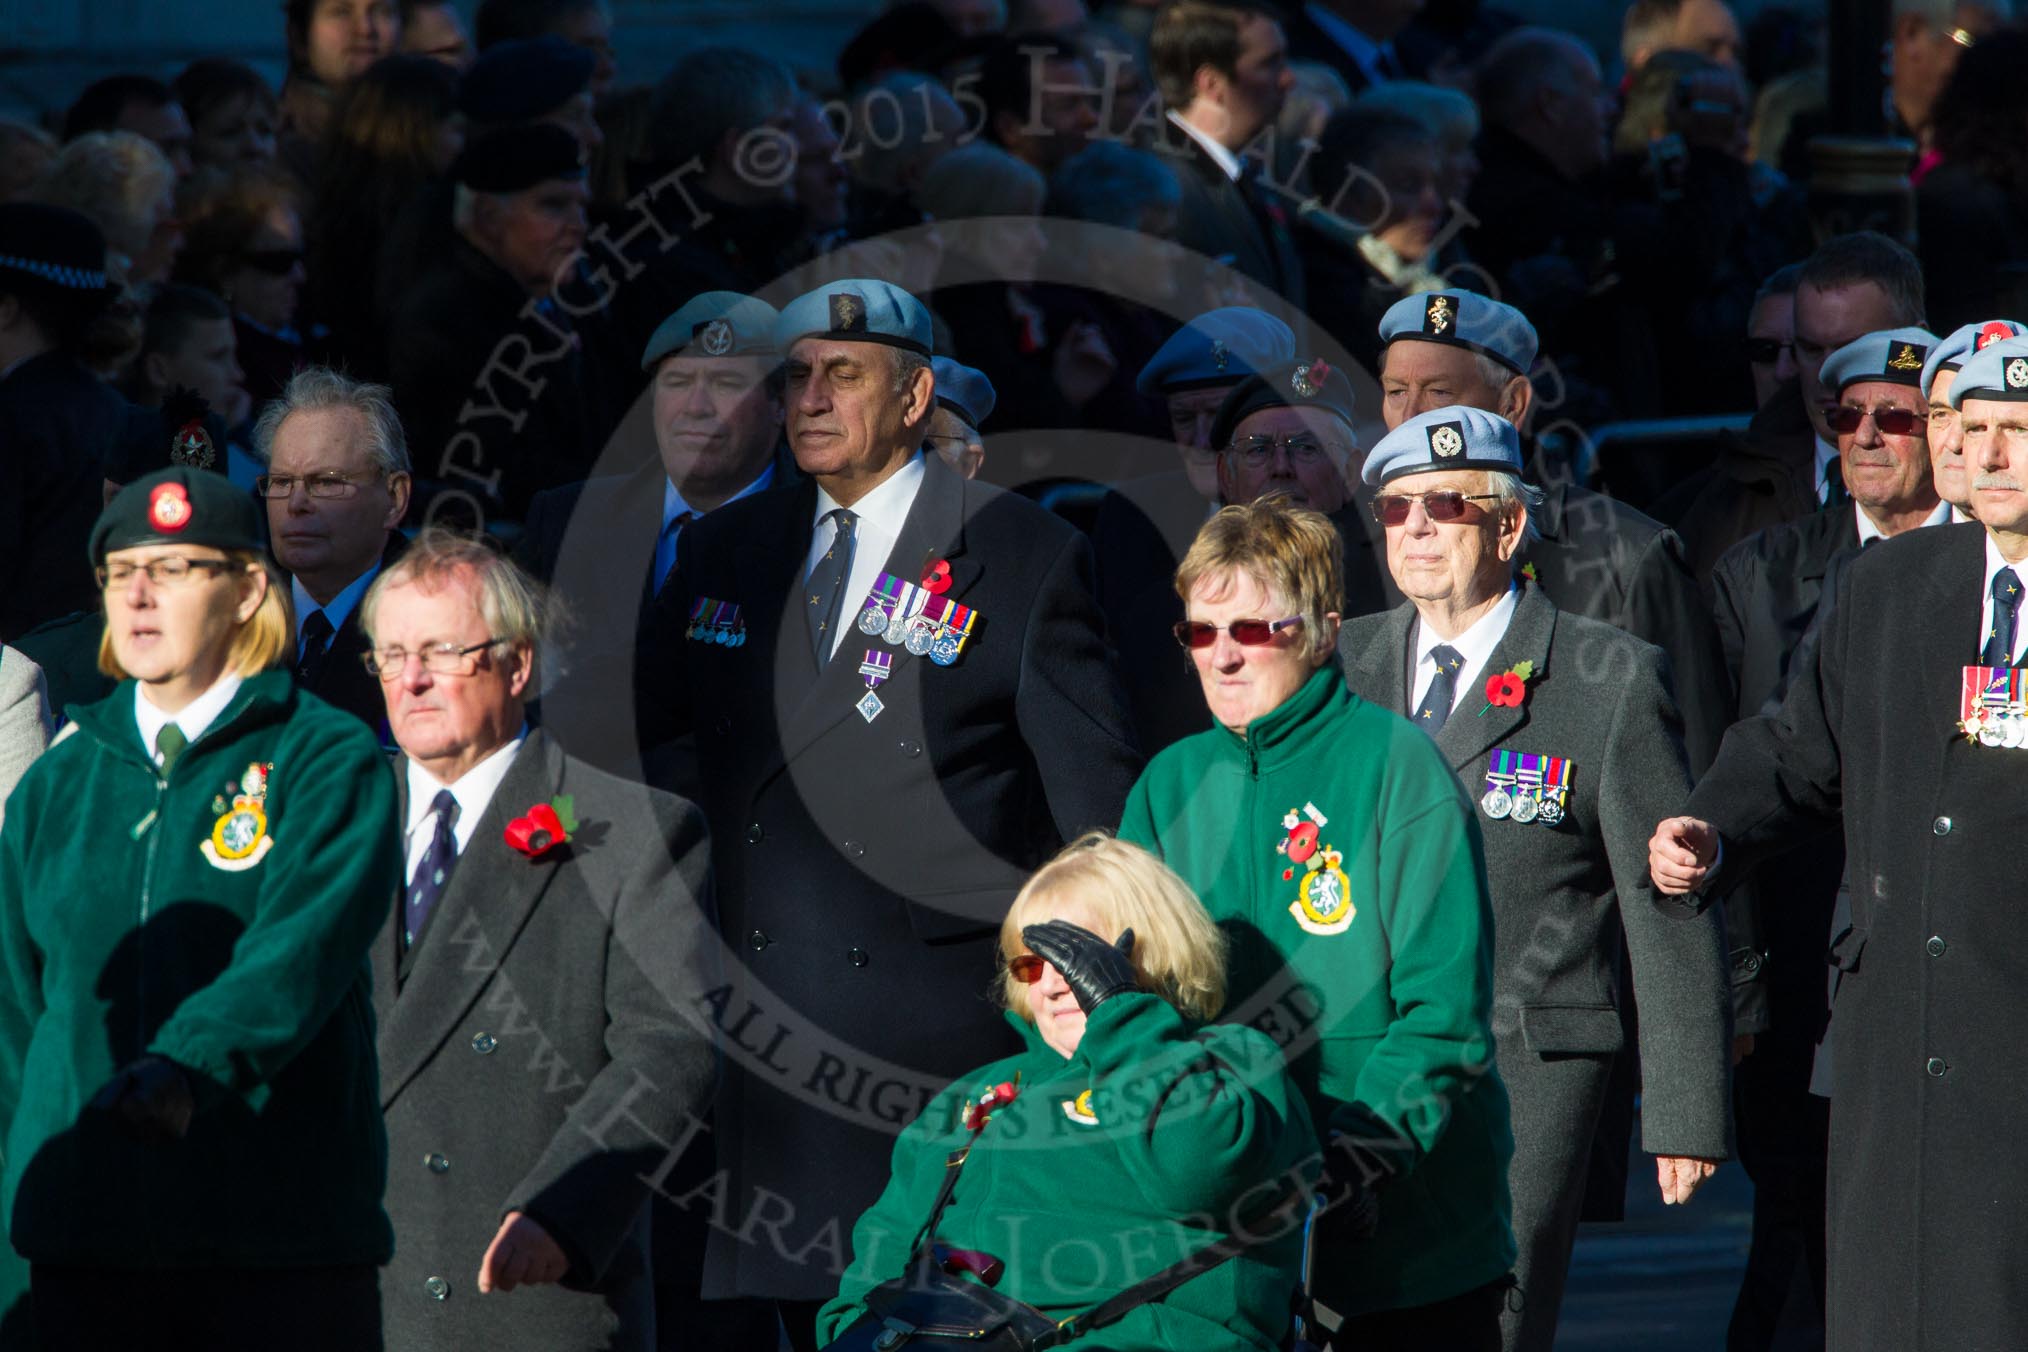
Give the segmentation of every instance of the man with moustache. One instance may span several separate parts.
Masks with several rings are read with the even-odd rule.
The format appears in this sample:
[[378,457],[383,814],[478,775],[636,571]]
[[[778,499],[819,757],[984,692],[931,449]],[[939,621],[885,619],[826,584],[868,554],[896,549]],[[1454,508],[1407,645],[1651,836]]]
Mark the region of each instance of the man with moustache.
[[2028,1342],[2028,1299],[2011,1274],[2028,1209],[2016,1148],[2025,1128],[2018,1035],[2028,983],[2018,942],[2019,846],[2028,822],[2020,777],[2028,724],[2018,678],[2028,631],[2019,614],[2028,539],[2028,339],[1998,341],[1965,362],[1950,391],[1962,419],[1976,524],[1913,531],[1869,548],[1851,561],[1778,711],[1737,724],[1682,816],[1660,821],[1650,842],[1650,868],[1660,891],[1720,890],[1799,837],[1843,825],[1853,922],[1832,953],[1839,975],[1829,1132],[1827,1345],[1835,1352],[1955,1347],[2016,1347]]
[[[785,305],[774,333],[785,362],[787,433],[804,481],[734,501],[681,532],[674,576],[658,595],[641,677],[672,729],[695,730],[716,872],[720,931],[737,962],[715,1004],[726,1036],[725,1076],[713,1130],[721,1169],[712,1191],[688,1200],[728,1219],[711,1233],[703,1295],[744,1303],[713,1314],[725,1347],[771,1346],[779,1323],[795,1348],[813,1348],[817,1304],[835,1293],[849,1227],[886,1185],[894,1133],[926,1098],[882,1109],[848,1071],[873,1065],[910,1086],[939,1087],[1009,1035],[987,998],[1001,918],[1030,871],[1085,829],[1116,823],[1141,764],[1090,587],[1089,549],[1075,529],[1019,496],[962,477],[922,446],[935,399],[929,311],[904,290],[876,279],[840,279]],[[895,992],[906,992],[911,1016],[896,1017]]]
[[1945,337],[1930,354],[1923,368],[1922,388],[1928,409],[1927,437],[1934,487],[1939,497],[1950,505],[1952,523],[1961,524],[1972,520],[1970,476],[1966,463],[1960,416],[1948,397],[1958,372],[1969,358],[1987,346],[2028,332],[2021,324],[2010,320],[1990,320],[1966,324]]

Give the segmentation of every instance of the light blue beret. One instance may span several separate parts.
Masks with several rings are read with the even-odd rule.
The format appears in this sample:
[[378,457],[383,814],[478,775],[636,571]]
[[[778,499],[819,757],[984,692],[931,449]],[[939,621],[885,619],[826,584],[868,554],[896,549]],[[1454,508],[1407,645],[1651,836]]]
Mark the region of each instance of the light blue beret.
[[1540,344],[1534,326],[1519,309],[1507,304],[1467,291],[1412,294],[1394,303],[1383,315],[1378,331],[1384,346],[1403,339],[1458,346],[1489,357],[1521,375],[1529,374]]
[[913,351],[928,359],[932,354],[933,334],[930,312],[917,298],[897,285],[877,279],[844,279],[806,293],[784,307],[775,326],[775,345],[784,356],[798,339],[815,336],[848,341],[876,342]]
[[996,393],[988,377],[982,372],[947,357],[939,356],[931,360],[937,404],[948,409],[976,431],[996,406]]
[[780,315],[770,304],[745,294],[728,291],[707,291],[692,298],[659,325],[646,346],[641,361],[642,370],[650,370],[665,357],[680,351],[691,357],[717,357],[776,356],[775,327]]
[[2025,327],[2012,320],[1990,320],[1964,325],[1947,336],[1930,352],[1922,371],[1920,388],[1927,399],[1936,375],[1945,370],[1959,371],[1970,356],[1995,342],[2022,335]]
[[1523,467],[1517,428],[1506,418],[1468,406],[1454,405],[1411,417],[1381,439],[1367,456],[1361,477],[1368,486],[1378,487],[1406,475],[1460,469],[1478,469],[1520,474]]
[[1295,337],[1288,325],[1274,316],[1254,308],[1237,306],[1212,310],[1196,316],[1170,337],[1146,364],[1137,378],[1136,387],[1141,394],[1157,396],[1211,386],[1230,386],[1264,370],[1296,358]]
[[1831,352],[1822,363],[1819,376],[1826,389],[1839,393],[1848,385],[1863,382],[1886,382],[1922,389],[1923,366],[1940,341],[1932,332],[1915,326],[1871,332]]
[[2016,337],[1992,343],[1971,356],[1960,369],[1949,393],[1949,402],[1952,407],[1961,409],[1967,398],[1974,397],[1989,400],[2012,402],[2028,401],[2028,337]]

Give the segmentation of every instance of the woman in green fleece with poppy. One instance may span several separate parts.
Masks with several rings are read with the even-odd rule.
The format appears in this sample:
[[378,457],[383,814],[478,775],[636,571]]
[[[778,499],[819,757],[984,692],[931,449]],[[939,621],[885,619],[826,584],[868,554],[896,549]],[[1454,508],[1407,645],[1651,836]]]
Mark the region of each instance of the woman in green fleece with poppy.
[[1271,1040],[1247,1028],[1205,1025],[1225,1000],[1224,941],[1184,883],[1144,850],[1093,834],[1072,844],[1028,881],[1003,923],[1001,997],[1027,1049],[958,1080],[900,1134],[888,1188],[853,1229],[853,1263],[818,1321],[819,1343],[829,1343],[868,1312],[869,1291],[903,1274],[916,1234],[930,1218],[951,1152],[970,1143],[959,1177],[931,1238],[956,1252],[951,1264],[991,1278],[997,1290],[1058,1320],[1084,1312],[1239,1230],[1264,1239],[1095,1331],[1090,1343],[1118,1352],[1281,1347],[1287,1334],[1301,1235],[1291,1226],[1319,1164],[1308,1112]]
[[400,885],[393,776],[365,725],[295,689],[287,667],[296,646],[285,589],[263,558],[254,504],[220,475],[177,467],[139,480],[113,497],[90,537],[107,614],[100,666],[124,681],[102,702],[71,709],[72,725],[30,769],[8,801],[0,842],[0,1120],[6,1124],[3,1205],[13,1252],[28,1263],[40,1351],[157,1347],[371,1350],[381,1345],[376,1271],[393,1249],[382,1203],[386,1170],[366,954]]
[[1157,755],[1129,797],[1120,835],[1157,853],[1196,890],[1232,941],[1232,1003],[1225,1018],[1268,1032],[1281,1046],[1314,1111],[1333,1208],[1320,1225],[1312,1291],[1343,1323],[1334,1345],[1363,1352],[1440,1347],[1456,1352],[1499,1348],[1498,1315],[1515,1255],[1506,1172],[1512,1149],[1506,1093],[1495,1069],[1491,1016],[1493,933],[1479,828],[1454,775],[1421,729],[1347,692],[1336,653],[1343,589],[1341,540],[1328,518],[1273,498],[1224,508],[1207,522],[1176,572],[1186,611],[1177,636],[1200,676],[1214,725]]

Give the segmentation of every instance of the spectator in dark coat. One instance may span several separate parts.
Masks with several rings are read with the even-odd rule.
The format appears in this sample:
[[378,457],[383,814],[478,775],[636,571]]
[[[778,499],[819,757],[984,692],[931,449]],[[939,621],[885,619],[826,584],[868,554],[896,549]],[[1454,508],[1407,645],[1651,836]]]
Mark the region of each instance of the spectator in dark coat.
[[2028,33],[2012,28],[1991,34],[1962,56],[1935,109],[1934,136],[1935,166],[1922,176],[1917,187],[1917,232],[1933,329],[1942,332],[1988,315],[2028,313],[2028,180],[2028,153],[2022,144],[2028,131],[2028,84],[2019,75],[2028,58]]

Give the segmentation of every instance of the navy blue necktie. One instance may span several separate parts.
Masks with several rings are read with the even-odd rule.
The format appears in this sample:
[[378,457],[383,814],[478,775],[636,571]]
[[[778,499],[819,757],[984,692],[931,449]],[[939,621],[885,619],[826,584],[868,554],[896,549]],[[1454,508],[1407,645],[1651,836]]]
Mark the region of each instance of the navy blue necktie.
[[825,514],[836,521],[836,532],[830,548],[818,561],[808,577],[806,588],[808,621],[817,665],[820,670],[826,666],[831,654],[845,588],[853,559],[855,515],[845,508],[835,508]]
[[325,665],[334,631],[329,619],[320,608],[305,618],[300,633],[301,650],[296,672],[298,683],[313,688]]
[[1414,723],[1434,736],[1446,722],[1455,701],[1457,678],[1462,666],[1462,657],[1454,648],[1440,644],[1431,649],[1431,657],[1436,665],[1436,672],[1414,716]]
[[432,839],[410,884],[405,901],[405,944],[413,947],[431,911],[442,895],[457,858],[457,850],[453,830],[458,809],[457,801],[449,790],[440,790],[431,801],[436,816]]
[[1994,577],[1992,585],[1993,623],[1981,656],[1981,664],[1987,667],[2013,667],[2013,652],[2017,630],[2017,619],[2022,590],[2020,580],[2012,568],[2002,568]]

